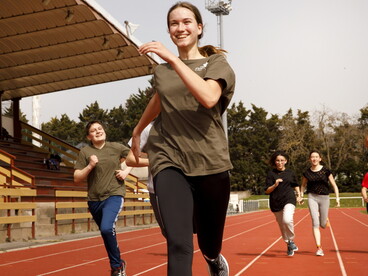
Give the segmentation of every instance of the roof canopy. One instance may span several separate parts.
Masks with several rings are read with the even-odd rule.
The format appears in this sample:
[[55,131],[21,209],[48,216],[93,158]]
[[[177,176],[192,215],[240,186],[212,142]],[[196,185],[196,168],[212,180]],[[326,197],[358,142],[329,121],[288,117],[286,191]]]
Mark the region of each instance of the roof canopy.
[[95,84],[149,75],[157,62],[150,57],[140,55],[137,50],[137,46],[122,29],[120,25],[116,22],[92,0],[0,0],[0,91],[3,91],[2,100],[7,100],[37,95]]

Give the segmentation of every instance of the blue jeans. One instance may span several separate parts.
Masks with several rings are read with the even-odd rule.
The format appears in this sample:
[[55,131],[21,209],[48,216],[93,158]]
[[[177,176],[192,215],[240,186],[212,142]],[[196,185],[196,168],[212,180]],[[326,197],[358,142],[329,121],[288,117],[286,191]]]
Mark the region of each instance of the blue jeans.
[[89,210],[93,218],[98,226],[100,230],[109,259],[111,268],[116,268],[122,266],[122,260],[120,256],[120,252],[116,237],[115,224],[118,218],[118,216],[123,206],[124,198],[120,196],[112,196],[102,201],[88,201]]

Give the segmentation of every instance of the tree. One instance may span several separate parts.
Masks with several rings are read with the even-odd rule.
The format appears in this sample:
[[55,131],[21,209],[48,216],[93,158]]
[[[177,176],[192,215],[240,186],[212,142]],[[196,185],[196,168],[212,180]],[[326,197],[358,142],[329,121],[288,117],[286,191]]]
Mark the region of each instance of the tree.
[[278,148],[285,151],[289,156],[289,162],[288,166],[295,172],[297,176],[301,177],[302,173],[305,169],[308,158],[309,152],[316,147],[317,143],[315,138],[313,126],[311,124],[310,120],[309,113],[298,110],[297,117],[293,117],[293,112],[290,108],[287,113],[281,118],[280,125],[280,138],[278,144]]
[[279,134],[278,127],[278,116],[273,115],[268,119],[268,113],[263,109],[252,105],[252,110],[246,110],[241,101],[237,107],[234,103],[228,111],[229,140],[230,156],[234,166],[232,173],[231,184],[232,190],[250,190],[255,194],[259,194],[263,193],[266,173],[269,167],[268,160],[271,152],[275,151],[277,144],[277,138]]
[[109,141],[114,141],[121,142],[125,144],[128,142],[131,137],[134,128],[137,124],[143,113],[150,99],[154,92],[153,85],[153,78],[149,80],[150,86],[143,90],[139,89],[137,94],[133,94],[127,99],[124,108],[121,104],[118,108],[114,108],[108,113],[107,120],[107,133]]
[[[13,117],[13,103],[11,102],[10,106],[5,108],[4,111],[3,115],[10,117]],[[27,123],[28,123],[28,119],[27,119],[25,114],[20,110],[19,117],[20,115],[20,121]]]
[[126,110],[121,106],[123,105],[118,105],[120,106],[116,108],[116,107],[111,110],[108,114],[107,119],[107,131],[106,129],[107,136],[109,141],[122,142],[124,139],[126,143],[126,141],[129,136],[129,134],[125,133],[124,129],[127,122]]
[[107,110],[105,110],[99,107],[99,105],[97,101],[93,102],[95,103],[92,103],[84,109],[83,109],[82,113],[79,114],[79,119],[81,124],[85,125],[89,122],[94,120],[98,120],[106,124],[107,122],[108,113]]
[[358,127],[360,131],[361,135],[361,147],[362,151],[361,158],[364,163],[364,171],[368,171],[368,150],[364,145],[365,138],[368,134],[368,105],[367,105],[361,109],[360,110],[361,114],[359,119],[358,117],[359,126]]
[[75,146],[82,140],[81,138],[84,133],[79,127],[77,123],[69,118],[67,114],[62,114],[60,120],[56,117],[51,118],[49,122],[41,124],[41,130],[70,144]]
[[358,121],[360,125],[359,127],[365,132],[367,132],[368,130],[368,105],[367,105],[361,109],[360,108],[361,115],[359,119],[358,117]]
[[362,174],[362,169],[363,169],[361,160],[362,148],[358,145],[362,145],[362,136],[358,127],[357,121],[343,113],[336,113],[326,110],[324,110],[318,113],[318,127],[316,131],[317,135],[322,139],[322,152],[325,157],[325,162],[327,163],[327,167],[331,169],[335,175],[336,181],[342,191],[357,191]]
[[248,127],[248,121],[245,119],[249,116],[250,110],[246,110],[241,100],[238,105],[233,104],[227,111],[228,121],[228,131],[229,149],[230,155],[234,168],[232,172],[231,183],[231,190],[245,190],[247,175],[243,172],[249,171],[247,168],[246,156],[247,150],[246,145],[248,144],[247,141],[246,131]]

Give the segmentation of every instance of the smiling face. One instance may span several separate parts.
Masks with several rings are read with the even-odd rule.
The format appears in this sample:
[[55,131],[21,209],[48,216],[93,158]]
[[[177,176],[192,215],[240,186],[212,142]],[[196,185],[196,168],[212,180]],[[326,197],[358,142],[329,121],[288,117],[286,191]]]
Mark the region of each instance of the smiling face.
[[320,154],[317,152],[312,152],[310,155],[310,161],[313,167],[314,166],[318,166],[320,163],[322,159],[321,158]]
[[106,134],[104,129],[102,125],[98,123],[93,123],[89,128],[87,138],[93,145],[100,145],[104,143],[105,143],[106,138]]
[[280,155],[278,155],[275,160],[275,165],[277,170],[282,171],[284,171],[285,170],[285,166],[287,162],[287,160],[284,156]]
[[197,48],[198,38],[202,33],[203,28],[202,24],[198,24],[194,14],[191,10],[183,7],[178,7],[171,11],[168,17],[168,23],[169,33],[172,40],[175,45],[180,48],[189,50],[196,46]]

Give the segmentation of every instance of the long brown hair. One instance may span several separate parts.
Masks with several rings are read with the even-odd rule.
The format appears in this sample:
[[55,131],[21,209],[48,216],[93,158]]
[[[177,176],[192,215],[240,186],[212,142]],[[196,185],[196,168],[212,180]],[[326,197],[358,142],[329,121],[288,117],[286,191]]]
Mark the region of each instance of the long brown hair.
[[[204,28],[204,26],[202,17],[200,12],[197,7],[192,4],[188,2],[185,2],[179,1],[170,8],[167,14],[167,23],[168,29],[170,26],[169,17],[171,12],[177,8],[181,7],[190,10],[194,15],[195,19],[197,23],[198,24],[202,25],[203,30]],[[226,52],[227,54],[227,51],[218,47],[216,47],[212,45],[204,45],[206,46],[198,47],[200,54],[206,57],[210,56],[214,54],[220,54],[225,55]],[[198,42],[203,36],[203,31],[198,36]]]

